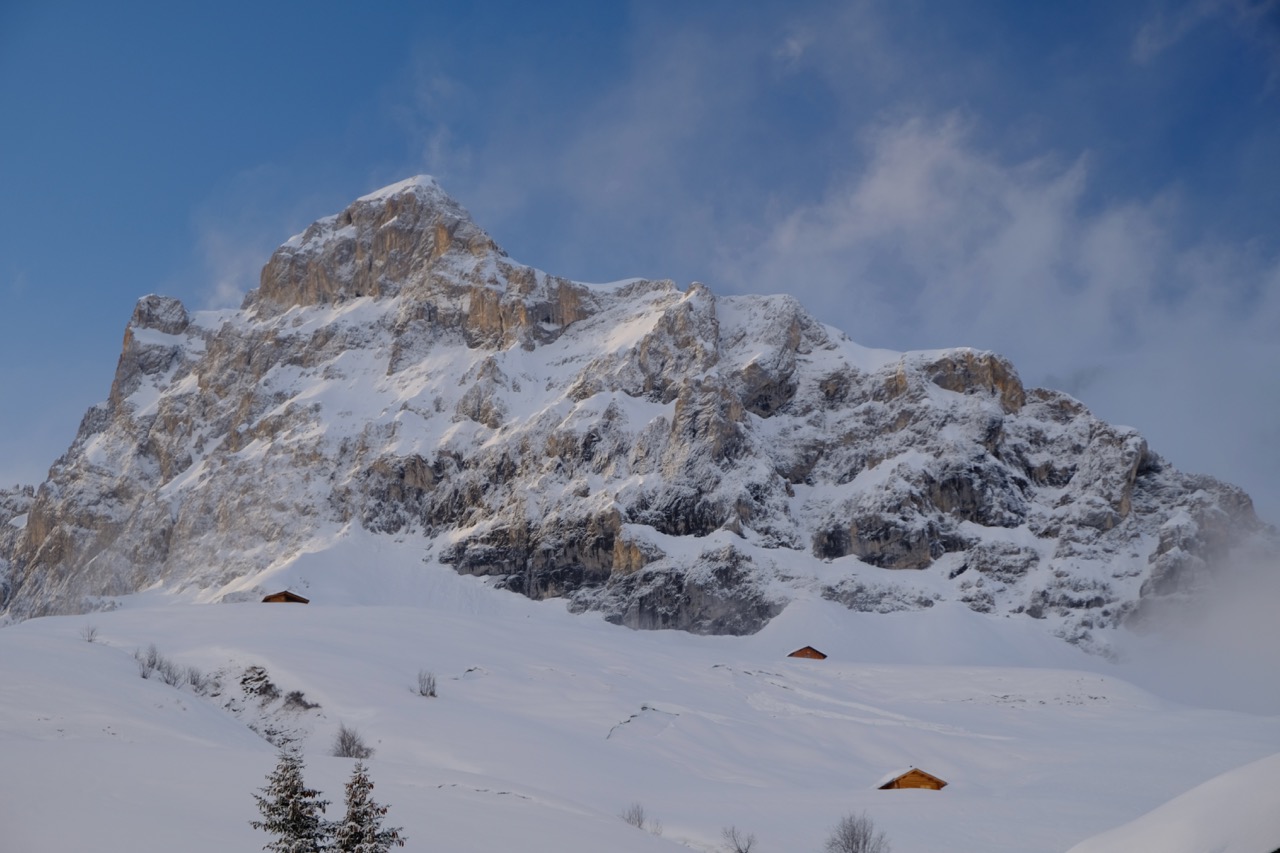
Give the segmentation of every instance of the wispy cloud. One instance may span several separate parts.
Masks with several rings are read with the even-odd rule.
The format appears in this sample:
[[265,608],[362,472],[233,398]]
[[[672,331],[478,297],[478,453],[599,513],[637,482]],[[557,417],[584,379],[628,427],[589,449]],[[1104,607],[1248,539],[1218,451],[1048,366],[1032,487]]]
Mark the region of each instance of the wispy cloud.
[[343,191],[330,180],[316,180],[316,175],[293,165],[262,164],[237,173],[200,202],[191,214],[190,228],[194,240],[196,269],[187,270],[181,279],[167,283],[166,290],[189,301],[189,307],[200,309],[238,307],[247,292],[258,286],[261,269],[279,245],[321,216],[335,212],[357,195],[377,186],[378,180],[398,179],[401,175],[356,181]]
[[1133,60],[1139,64],[1151,63],[1200,28],[1215,23],[1223,24],[1243,42],[1264,51],[1269,57],[1270,66],[1268,90],[1273,91],[1280,74],[1280,0],[1185,0],[1158,6],[1139,28],[1133,40],[1131,54]]
[[1168,5],[1157,9],[1142,25],[1135,36],[1132,47],[1132,59],[1141,64],[1148,63],[1179,42],[1189,33],[1208,19],[1226,13],[1235,4],[1227,0],[1194,0],[1190,2]]
[[1275,649],[1280,648],[1280,623],[1273,618],[1275,602],[1280,600],[1280,557],[1261,554],[1212,568],[1213,581],[1197,591],[1192,602],[1175,600],[1157,603],[1150,609],[1137,632],[1120,637],[1119,653],[1123,672],[1140,685],[1177,700],[1270,715],[1280,714],[1280,681],[1263,674],[1273,673]]
[[434,67],[427,59],[431,52],[424,50],[414,58],[408,97],[403,103],[390,103],[387,108],[393,121],[410,138],[418,142],[418,155],[422,170],[445,181],[465,175],[471,166],[472,154],[470,144],[462,140],[450,124],[450,116],[456,116],[468,101],[477,98],[462,82]]
[[248,291],[258,285],[259,272],[265,260],[260,240],[247,238],[245,234],[236,234],[217,225],[207,223],[197,237],[198,250],[203,262],[207,276],[202,307],[211,308],[237,307]]
[[[474,92],[428,61],[418,76],[417,119],[423,166],[452,171],[445,182],[517,258],[562,274],[587,278],[651,275],[705,280],[719,292],[792,292],[817,314],[863,343],[897,349],[973,345],[1008,354],[1031,383],[1064,382],[1105,418],[1134,424],[1179,466],[1217,473],[1265,496],[1272,517],[1280,517],[1280,464],[1261,458],[1260,436],[1280,432],[1280,389],[1267,366],[1275,363],[1277,247],[1234,238],[1200,214],[1201,191],[1167,163],[1134,179],[1122,170],[1146,164],[1132,149],[1166,143],[1158,127],[1200,116],[1192,110],[1141,115],[1140,142],[1128,143],[1121,98],[1095,110],[1081,104],[1118,91],[1112,76],[1198,35],[1205,22],[1259,20],[1280,1],[1197,0],[1163,7],[1143,25],[1126,18],[1112,41],[1094,40],[1100,21],[1064,15],[1077,28],[1062,43],[1003,45],[999,15],[922,23],[890,3],[859,2],[735,7],[733,16],[669,16],[637,8],[629,39],[586,87],[562,94],[519,85]],[[1228,143],[1192,166],[1201,180],[1234,151]],[[952,24],[962,24],[992,52],[946,36]],[[1078,115],[1096,131],[1068,143]],[[1040,65],[1028,63],[1026,50],[1058,51]],[[1024,72],[1049,86],[1020,85]]]
[[[1047,159],[1007,163],[972,144],[965,120],[952,115],[932,119],[919,117],[880,127],[866,136],[866,167],[834,185],[819,203],[790,210],[762,227],[763,241],[724,252],[720,279],[750,291],[789,291],[862,343],[901,348],[971,345],[998,350],[1012,357],[1029,381],[1040,383],[1052,376],[1078,377],[1078,392],[1105,417],[1139,423],[1177,464],[1246,477],[1261,494],[1271,493],[1265,478],[1280,475],[1275,458],[1240,458],[1263,447],[1254,433],[1280,431],[1280,382],[1272,368],[1280,359],[1280,259],[1250,247],[1198,239],[1176,194],[1118,201],[1101,207],[1085,203],[1090,176],[1086,157],[1068,163]],[[1237,417],[1240,404],[1248,405],[1248,418]]]

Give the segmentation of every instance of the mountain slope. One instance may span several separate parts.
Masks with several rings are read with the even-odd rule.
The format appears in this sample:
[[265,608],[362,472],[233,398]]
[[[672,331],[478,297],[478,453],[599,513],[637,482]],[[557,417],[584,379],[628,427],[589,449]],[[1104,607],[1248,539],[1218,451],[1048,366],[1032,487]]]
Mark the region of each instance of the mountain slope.
[[1280,789],[1280,753],[1225,773],[1199,785],[1126,825],[1101,834],[1070,849],[1069,853],[1121,853],[1134,850],[1159,850],[1165,853],[1197,853],[1208,850],[1218,853],[1246,853],[1280,851],[1280,812],[1277,793]]
[[[12,534],[1,538],[7,613],[14,618],[111,606],[115,597],[158,586],[205,600],[240,600],[281,581],[307,585],[305,559],[360,529],[416,545],[422,558],[536,598],[565,595],[574,610],[598,610],[622,624],[717,633],[756,632],[795,598],[824,597],[856,610],[891,612],[957,601],[976,611],[1043,620],[1048,630],[1093,649],[1106,648],[1106,633],[1155,599],[1181,596],[1207,582],[1232,551],[1275,548],[1240,489],[1173,470],[1132,430],[1104,424],[1063,393],[1023,387],[1012,365],[996,355],[964,349],[899,354],[860,348],[785,297],[716,297],[703,285],[637,280],[601,286],[575,283],[514,263],[430,178],[415,178],[366,196],[281,246],[240,310],[190,313],[174,299],[146,296],[134,311],[109,399],[86,414],[74,443],[30,501],[2,502]],[[352,564],[343,596],[359,595],[364,568]]]
[[[898,851],[948,849],[960,853],[1059,853],[1084,838],[1135,817],[1210,777],[1274,752],[1280,719],[1170,704],[1105,674],[1074,667],[1107,665],[1043,634],[1031,620],[991,619],[960,605],[886,615],[850,614],[834,602],[799,601],[754,636],[736,637],[629,631],[592,616],[571,616],[561,606],[497,592],[437,565],[421,572],[436,604],[418,607],[238,604],[212,607],[134,598],[116,612],[29,620],[0,630],[0,749],[9,772],[0,775],[0,849],[40,853],[122,847],[133,851],[258,849],[268,838],[247,826],[276,749],[251,731],[289,730],[306,757],[307,781],[337,800],[353,762],[328,755],[338,725],[353,726],[374,749],[371,772],[391,824],[405,826],[412,850],[491,851],[521,845],[567,852],[720,850],[720,829],[731,824],[758,836],[760,851],[818,850],[834,822],[849,811],[867,811]],[[141,678],[132,653],[154,643],[165,657],[205,674],[204,692]],[[950,782],[941,792],[875,790],[877,779],[912,763]],[[636,801],[665,826],[661,839],[630,828],[616,815]],[[415,674],[424,667],[438,675],[438,697],[417,696]],[[831,655],[825,662],[788,659],[785,653],[809,642]],[[96,642],[85,643],[81,631],[96,625]]]

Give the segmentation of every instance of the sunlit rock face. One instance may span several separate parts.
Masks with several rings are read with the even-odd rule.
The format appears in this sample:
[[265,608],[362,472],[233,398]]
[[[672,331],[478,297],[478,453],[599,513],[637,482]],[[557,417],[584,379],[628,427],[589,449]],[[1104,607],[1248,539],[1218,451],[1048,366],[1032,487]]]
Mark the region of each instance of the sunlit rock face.
[[128,326],[108,400],[86,413],[76,439],[35,494],[12,492],[0,500],[0,593],[12,618],[109,606],[112,597],[158,586],[217,599],[353,528],[420,544],[423,557],[530,597],[556,597],[634,627],[737,633],[755,632],[797,595],[820,595],[855,609],[881,612],[959,602],[977,611],[1042,620],[1047,629],[1094,649],[1143,602],[1193,594],[1237,548],[1274,548],[1275,533],[1258,522],[1248,497],[1229,484],[1173,471],[1134,431],[1104,424],[1066,394],[1023,387],[1013,366],[998,355],[966,349],[900,353],[861,348],[784,296],[717,297],[704,285],[638,280],[600,286],[571,282],[513,262],[432,179],[418,177],[357,200],[340,214],[320,220],[276,251],[240,310],[190,313],[175,299],[144,296]]

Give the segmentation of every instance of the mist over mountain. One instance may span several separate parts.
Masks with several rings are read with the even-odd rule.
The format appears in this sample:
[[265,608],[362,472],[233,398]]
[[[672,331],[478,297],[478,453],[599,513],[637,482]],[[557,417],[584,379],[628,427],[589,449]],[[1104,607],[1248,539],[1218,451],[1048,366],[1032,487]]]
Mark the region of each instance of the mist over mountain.
[[1277,552],[1277,533],[1257,519],[1248,495],[1227,483],[1175,471],[1133,430],[1103,423],[1067,394],[1023,386],[1013,365],[995,353],[963,349],[900,353],[860,347],[786,296],[717,296],[707,286],[637,279],[597,286],[570,281],[514,262],[431,178],[418,177],[365,196],[280,246],[239,311],[190,312],[176,299],[147,295],[134,309],[109,397],[86,413],[74,442],[37,489],[0,492],[0,604],[11,619],[111,608],[115,597],[156,589],[201,601],[240,601],[277,586],[323,587],[336,597],[360,597],[371,566],[362,559],[322,578],[311,566],[356,529],[416,547],[424,564],[443,564],[531,598],[563,597],[574,611],[599,611],[625,626],[736,634],[755,633],[797,598],[825,598],[857,611],[894,612],[959,601],[974,611],[1042,622],[1047,631],[1093,651],[1108,652],[1116,629],[1219,584],[1223,565]]

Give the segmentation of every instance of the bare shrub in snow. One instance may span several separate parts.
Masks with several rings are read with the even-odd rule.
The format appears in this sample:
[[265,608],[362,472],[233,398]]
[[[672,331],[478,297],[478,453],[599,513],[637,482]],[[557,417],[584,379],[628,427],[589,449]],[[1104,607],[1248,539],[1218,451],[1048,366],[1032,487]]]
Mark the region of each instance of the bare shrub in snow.
[[638,802],[634,802],[625,808],[619,813],[619,817],[627,823],[639,829],[643,829],[646,822],[646,812],[642,804]]
[[744,833],[735,826],[731,826],[722,829],[722,837],[728,853],[751,853],[756,841],[754,834]]
[[619,817],[629,824],[639,829],[648,831],[655,835],[661,835],[663,831],[662,822],[647,814],[645,807],[640,802],[633,802],[619,813]]
[[417,691],[421,696],[428,697],[436,697],[436,677],[434,673],[426,670],[420,670],[418,674],[418,684]]
[[829,836],[824,847],[824,853],[890,853],[890,846],[884,832],[876,830],[874,823],[865,813],[859,814],[850,813],[841,819]]
[[156,670],[163,682],[169,686],[180,687],[186,682],[186,670],[172,661],[161,656],[158,663]]
[[187,683],[191,685],[192,689],[198,693],[202,693],[208,685],[208,680],[204,673],[197,667],[193,666],[188,666],[185,671],[185,678]]
[[150,644],[145,652],[140,650],[135,651],[134,656],[138,664],[140,676],[145,679],[149,678],[153,672],[157,670],[162,659],[163,659],[154,643]]
[[98,636],[98,629],[96,625],[88,624],[83,626],[80,632],[80,636],[88,643],[94,643]]
[[189,684],[195,692],[202,693],[216,685],[214,681],[206,676],[200,669],[194,666],[183,667],[160,653],[153,642],[144,650],[135,650],[134,655],[141,678],[148,679],[154,674],[167,685],[179,688]]
[[366,759],[373,755],[374,750],[366,744],[360,734],[355,729],[347,727],[345,724],[341,724],[335,738],[332,753],[335,757]]
[[288,709],[296,711],[304,711],[319,708],[321,704],[308,701],[300,690],[295,690],[289,692],[285,697],[283,705]]

